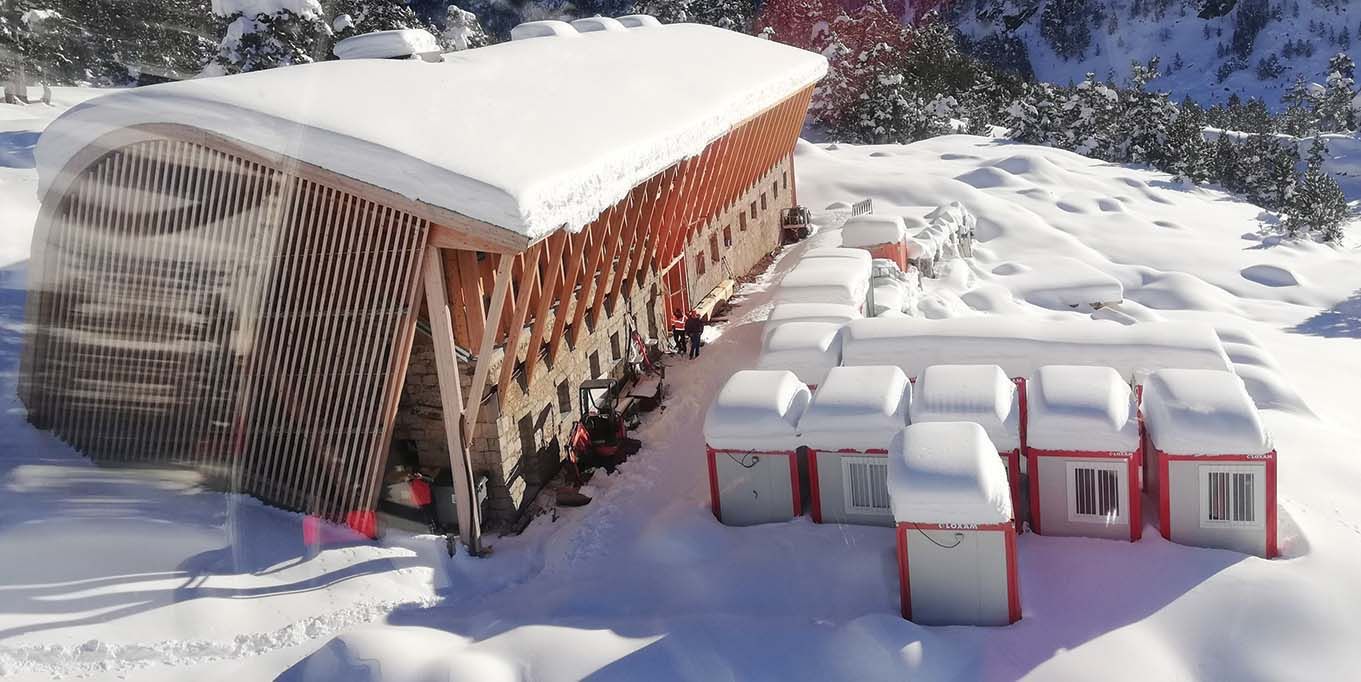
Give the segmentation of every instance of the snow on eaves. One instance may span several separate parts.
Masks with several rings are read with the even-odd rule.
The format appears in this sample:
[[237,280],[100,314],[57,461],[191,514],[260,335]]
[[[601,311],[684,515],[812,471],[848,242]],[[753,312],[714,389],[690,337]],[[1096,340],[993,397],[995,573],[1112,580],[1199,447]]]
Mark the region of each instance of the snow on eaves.
[[1151,373],[1143,389],[1142,406],[1146,429],[1154,446],[1170,454],[1183,455],[1260,455],[1272,450],[1271,440],[1241,378],[1229,371],[1166,369]]
[[895,436],[890,446],[887,483],[893,514],[896,522],[921,523],[993,524],[1010,522],[1012,503],[1005,469],[997,449],[980,425],[969,422],[939,422],[909,425]]
[[[41,194],[51,187],[59,170],[81,149],[113,130],[140,124],[168,123],[192,126],[271,151],[536,239],[562,227],[576,232],[647,178],[698,152],[737,125],[816,82],[826,71],[826,59],[810,52],[706,25],[679,24],[585,34],[570,40],[554,38],[516,41],[448,54],[440,63],[381,60],[344,60],[293,66],[246,74],[157,85],[106,95],[69,111],[50,126],[37,147]],[[384,96],[375,96],[371,85],[380,84]]]

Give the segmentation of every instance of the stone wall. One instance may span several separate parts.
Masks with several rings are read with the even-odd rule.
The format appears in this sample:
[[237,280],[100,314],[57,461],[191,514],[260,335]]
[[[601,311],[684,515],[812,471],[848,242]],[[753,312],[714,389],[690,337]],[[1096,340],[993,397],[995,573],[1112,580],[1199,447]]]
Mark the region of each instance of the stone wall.
[[[579,383],[592,378],[622,376],[629,350],[629,335],[636,325],[641,336],[651,338],[667,333],[667,314],[661,276],[655,269],[623,295],[612,310],[602,309],[601,319],[587,328],[574,348],[567,340],[556,362],[538,362],[533,377],[511,381],[502,406],[491,393],[479,412],[479,426],[469,450],[475,477],[488,476],[488,495],[483,517],[490,528],[506,527],[560,463],[564,451],[555,448],[536,456],[556,439],[564,448],[571,428],[577,419]],[[724,279],[742,276],[779,245],[779,211],[791,205],[794,179],[788,156],[784,158],[737,202],[710,220],[685,249],[691,302],[699,300]],[[423,465],[448,466],[432,340],[427,334],[417,333],[396,421],[395,438],[415,441]],[[460,363],[460,377],[465,395],[471,383],[472,363]],[[498,377],[506,355],[500,348],[492,361],[490,377]],[[517,356],[525,355],[528,334],[522,334]],[[699,274],[695,259],[705,258],[704,273]]]

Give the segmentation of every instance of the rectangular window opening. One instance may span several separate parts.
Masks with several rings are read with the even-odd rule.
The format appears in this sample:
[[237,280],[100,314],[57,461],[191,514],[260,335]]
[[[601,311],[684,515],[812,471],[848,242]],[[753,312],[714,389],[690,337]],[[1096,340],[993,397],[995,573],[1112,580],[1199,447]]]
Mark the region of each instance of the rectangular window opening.
[[1258,480],[1260,468],[1245,466],[1202,466],[1201,526],[1208,527],[1238,526],[1259,527],[1263,523],[1265,496]]
[[888,465],[887,457],[863,457],[841,456],[845,512],[850,513],[880,513],[889,511],[890,505],[886,482]]
[[1082,463],[1068,462],[1070,483],[1068,506],[1070,521],[1109,523],[1119,522],[1124,518],[1127,503],[1122,492],[1121,468],[1125,463]]

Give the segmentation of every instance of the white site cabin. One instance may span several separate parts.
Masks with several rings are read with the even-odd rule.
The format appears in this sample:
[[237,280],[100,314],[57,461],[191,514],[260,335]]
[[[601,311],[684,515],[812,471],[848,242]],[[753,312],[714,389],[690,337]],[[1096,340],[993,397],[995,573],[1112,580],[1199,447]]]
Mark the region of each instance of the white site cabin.
[[1179,544],[1228,549],[1269,558],[1277,556],[1276,452],[1255,405],[1238,376],[1228,372],[1196,370],[1163,370],[1150,375],[1144,386],[1142,405],[1145,427],[1145,456],[1154,460],[1148,487],[1157,494],[1160,534]]
[[984,429],[1006,467],[1017,531],[1021,532],[1024,520],[1028,515],[1026,488],[1026,463],[1024,458],[1025,408],[1024,380],[1009,378],[997,365],[934,365],[926,369],[915,385],[910,415],[912,423],[965,421],[978,424]]
[[910,425],[900,432],[890,445],[888,485],[896,528],[901,610],[904,618],[923,625],[1006,625],[1022,618],[1012,505],[1005,469],[982,426],[968,422],[940,422]]
[[1137,541],[1142,533],[1140,486],[1140,431],[1133,391],[1115,370],[1108,367],[1053,365],[1039,368],[1027,383],[1027,422],[1026,445],[1030,494],[1030,529],[1044,535],[1082,536]]
[[814,395],[798,426],[800,443],[807,448],[809,475],[809,492],[812,520],[817,523],[842,523],[891,526],[893,522],[886,485],[888,445],[908,422],[908,414],[912,400],[912,385],[897,366],[839,367],[831,370]]
[[704,426],[712,511],[721,522],[728,525],[748,525],[789,520],[802,513],[796,425],[810,401],[811,392],[793,373],[786,371],[743,370],[733,374],[720,391],[706,414]]

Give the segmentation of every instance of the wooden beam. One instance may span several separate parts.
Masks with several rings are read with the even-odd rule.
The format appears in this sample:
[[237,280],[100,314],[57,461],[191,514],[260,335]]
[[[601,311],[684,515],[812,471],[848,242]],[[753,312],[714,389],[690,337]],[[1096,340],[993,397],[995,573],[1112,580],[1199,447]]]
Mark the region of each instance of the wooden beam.
[[[603,269],[595,276],[595,289],[591,305],[590,325],[593,330],[599,326],[601,313],[608,284],[617,268],[616,259],[623,241],[630,205],[634,199],[632,192],[618,204],[620,208],[615,213],[608,243],[607,253],[603,262]],[[579,342],[584,326],[573,328],[573,344]]]
[[501,317],[511,277],[511,271],[515,258],[510,255],[501,255],[495,275],[493,291],[488,314],[489,323],[485,325],[480,343],[477,349],[477,358],[472,382],[464,411],[466,442],[472,443],[478,426],[477,419],[482,401],[482,395],[490,368],[490,362],[498,326],[497,322]]
[[518,345],[530,308],[530,300],[539,278],[539,261],[543,254],[543,241],[534,244],[524,255],[522,277],[528,277],[528,281],[521,281],[519,293],[515,300],[515,304],[509,319],[509,332],[504,348],[503,363],[498,383],[498,404],[504,406],[506,396],[518,357]]
[[[643,200],[644,209],[640,210],[637,220],[639,221],[638,233],[624,269],[627,279],[623,284],[627,293],[632,293],[639,279],[640,264],[646,252],[648,243],[655,233],[657,209],[661,201],[660,188],[666,180],[663,173],[648,181]],[[612,312],[616,301],[612,299],[608,304]]]
[[577,304],[572,317],[571,341],[574,347],[579,340],[584,323],[584,317],[589,304],[600,267],[606,253],[613,241],[614,229],[619,203],[612,205],[590,228],[601,238],[594,246],[590,262],[584,273],[584,278],[581,283],[581,290],[577,299]]
[[467,320],[469,352],[475,351],[474,343],[482,337],[487,321],[486,306],[483,287],[479,274],[480,268],[475,253],[468,251],[456,251],[459,267],[458,272],[463,290],[464,310]]
[[457,354],[454,349],[452,324],[446,289],[442,257],[438,248],[428,246],[424,258],[424,288],[428,314],[434,346],[445,435],[455,490],[455,498],[460,538],[471,556],[481,555],[481,523],[471,462],[465,447],[460,423],[463,416],[463,400],[459,378]]
[[656,197],[650,210],[648,221],[648,230],[645,236],[638,259],[635,263],[634,268],[637,274],[636,281],[642,281],[651,270],[655,259],[656,245],[661,238],[665,231],[664,215],[672,193],[671,189],[674,185],[677,175],[678,164],[667,169],[663,174],[658,184]]
[[572,247],[566,275],[558,297],[558,306],[551,335],[548,357],[551,362],[556,360],[571,310],[571,302],[576,299],[575,289],[582,267],[583,251],[589,239],[589,230],[596,224],[592,223],[572,237]]
[[610,287],[606,294],[605,314],[614,314],[624,279],[630,268],[635,245],[645,228],[643,221],[643,213],[650,196],[649,190],[654,188],[654,182],[650,179],[634,190],[629,199],[630,206],[626,212],[624,234]]
[[561,278],[556,274],[562,270],[562,255],[569,241],[573,244],[574,253],[578,259],[580,254],[579,245],[585,242],[583,232],[572,236],[560,231],[549,241],[548,254],[546,262],[550,269],[536,309],[526,354],[525,367],[525,376],[527,383],[533,381],[533,372],[540,358],[540,347],[547,324],[550,309],[555,298],[559,299],[558,311],[561,316],[566,313],[566,298],[558,293],[562,291]]

